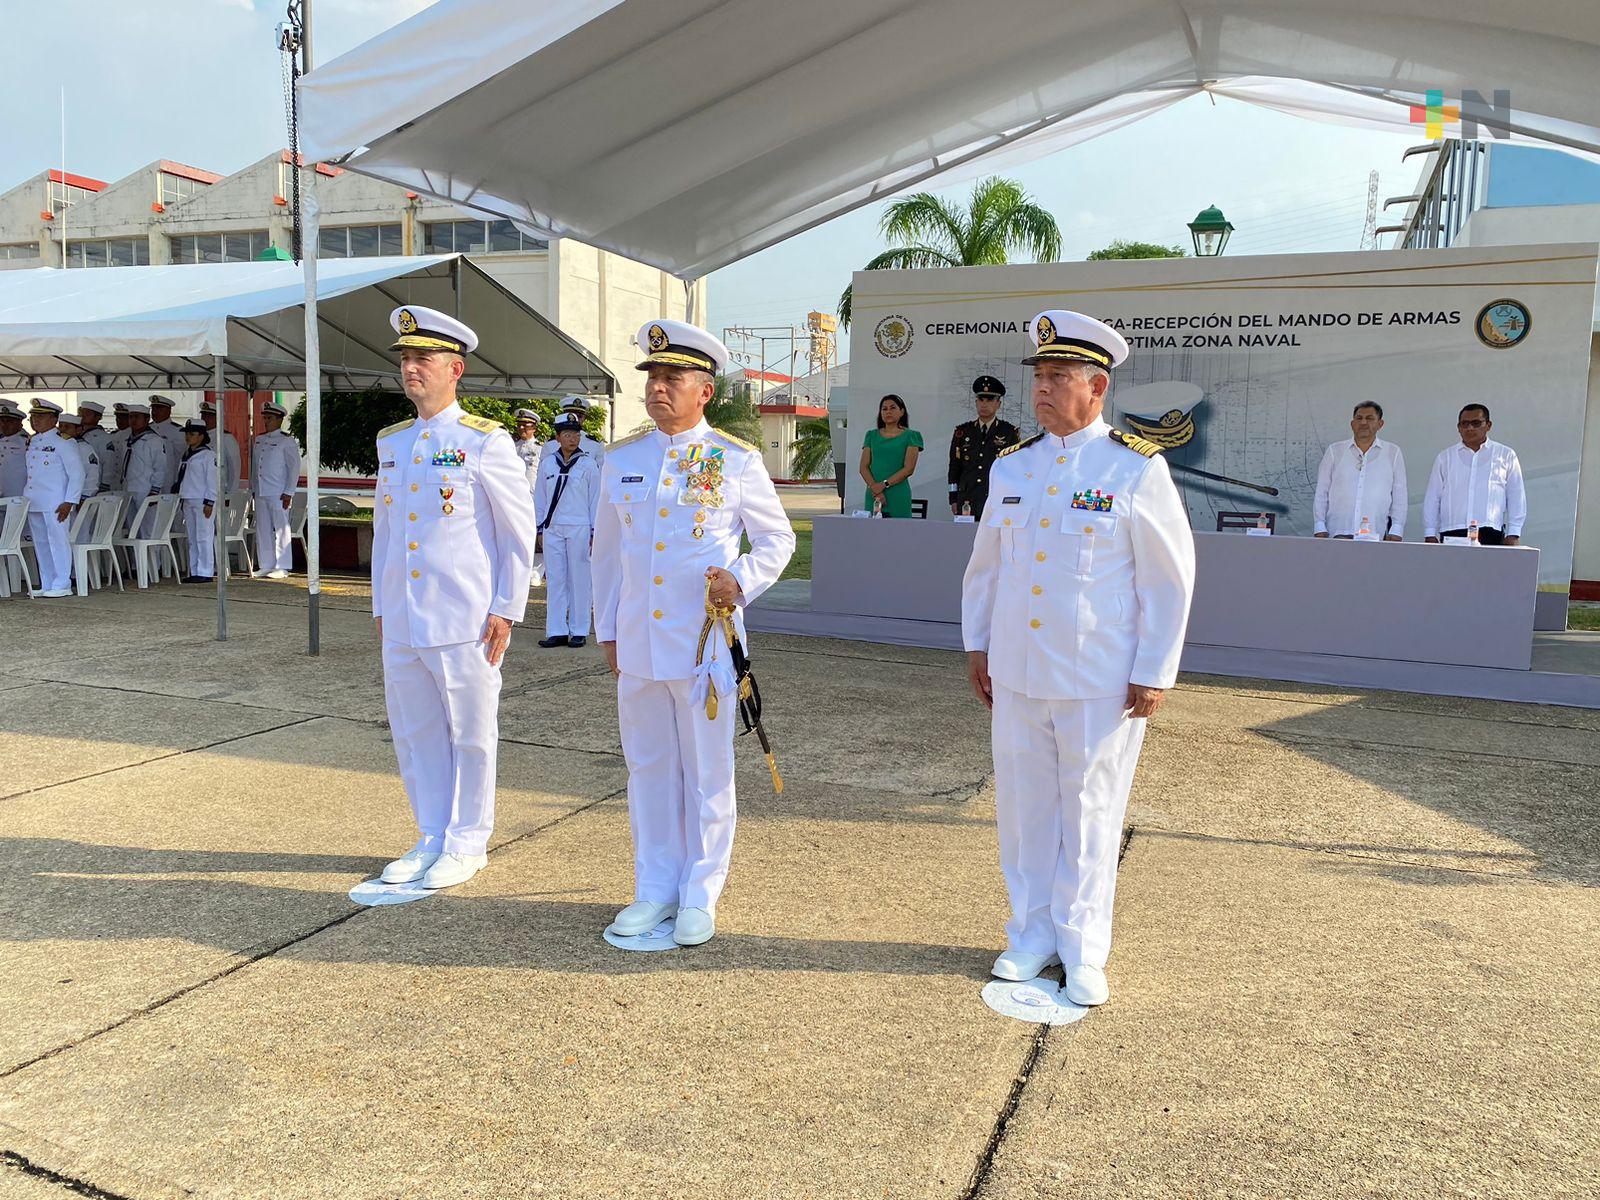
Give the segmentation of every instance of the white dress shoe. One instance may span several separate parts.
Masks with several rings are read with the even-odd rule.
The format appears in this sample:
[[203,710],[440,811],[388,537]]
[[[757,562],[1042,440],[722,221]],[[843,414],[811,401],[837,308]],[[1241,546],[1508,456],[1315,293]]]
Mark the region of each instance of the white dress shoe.
[[672,903],[658,903],[639,900],[620,911],[606,931],[617,937],[634,937],[650,931],[662,922],[674,916],[677,911],[677,905]]
[[679,945],[688,946],[703,944],[715,934],[715,923],[713,914],[705,909],[695,908],[679,909],[673,932],[674,941]]
[[421,887],[428,889],[439,889],[453,886],[467,881],[487,865],[487,855],[468,855],[447,852],[439,855],[437,859],[421,878]]
[[1105,1004],[1109,998],[1109,990],[1105,974],[1101,968],[1086,964],[1072,967],[1065,971],[1064,989],[1067,996],[1073,1003],[1083,1007],[1092,1007]]
[[440,856],[440,852],[424,850],[423,842],[419,841],[413,848],[400,858],[387,864],[380,877],[382,882],[392,884],[408,883],[416,880],[425,874]]
[[997,957],[991,969],[992,976],[1000,979],[1014,981],[1026,981],[1035,978],[1046,968],[1060,963],[1059,955],[1053,953],[1041,955],[1012,949],[1008,949]]
[[49,589],[32,592],[32,595],[40,598],[63,598],[71,596],[74,593],[69,589]]
[[281,569],[276,569],[268,572],[265,577],[272,580],[280,580],[288,577],[288,572]]

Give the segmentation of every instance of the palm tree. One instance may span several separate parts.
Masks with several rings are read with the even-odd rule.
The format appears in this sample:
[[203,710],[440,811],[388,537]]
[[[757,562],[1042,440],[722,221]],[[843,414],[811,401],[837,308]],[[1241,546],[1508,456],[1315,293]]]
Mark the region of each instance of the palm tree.
[[828,472],[824,470],[832,465],[832,442],[828,418],[818,417],[801,422],[797,428],[797,437],[790,443],[791,461],[791,476],[801,480],[808,480]]
[[[927,191],[891,202],[880,223],[880,234],[894,245],[868,262],[864,270],[905,269],[1007,264],[1011,253],[1020,252],[1039,262],[1055,261],[1061,252],[1061,235],[1053,216],[1032,201],[1016,182],[996,176],[977,182],[964,212],[955,204]],[[851,319],[852,287],[846,287],[837,306],[842,326],[848,327]]]
[[735,392],[729,376],[717,376],[713,396],[704,410],[704,418],[711,426],[752,445],[760,446],[762,439],[762,431],[760,415],[755,403],[744,389]]

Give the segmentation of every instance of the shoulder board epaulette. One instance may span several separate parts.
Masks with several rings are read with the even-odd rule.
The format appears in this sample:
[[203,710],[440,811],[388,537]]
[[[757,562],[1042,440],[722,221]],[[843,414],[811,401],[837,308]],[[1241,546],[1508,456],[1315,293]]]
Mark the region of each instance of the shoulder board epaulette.
[[1109,436],[1114,442],[1145,457],[1150,458],[1160,453],[1162,448],[1157,442],[1113,428],[1109,432]]
[[1031,437],[998,452],[996,459],[1024,449],[1038,442],[1046,435],[1043,431]]
[[634,442],[654,432],[656,428],[652,426],[637,431],[632,434],[609,443],[607,449],[614,449]]
[[415,423],[415,417],[392,424],[380,430],[376,437],[380,439],[389,435],[403,430]]
[[463,413],[458,422],[481,433],[492,433],[498,430],[504,432],[504,426],[492,419],[468,413]]
[[712,434],[735,446],[757,454],[761,453],[759,448],[718,428],[714,427],[710,430]]

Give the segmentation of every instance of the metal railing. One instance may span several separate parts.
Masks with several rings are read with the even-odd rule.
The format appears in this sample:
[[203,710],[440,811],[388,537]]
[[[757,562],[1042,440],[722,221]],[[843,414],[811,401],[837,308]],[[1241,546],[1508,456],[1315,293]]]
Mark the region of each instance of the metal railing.
[[1445,140],[1409,149],[1404,157],[1417,153],[1433,153],[1432,163],[1414,194],[1388,198],[1384,208],[1401,203],[1411,205],[1402,224],[1381,227],[1379,233],[1399,233],[1395,248],[1415,249],[1448,247],[1454,243],[1469,216],[1483,205],[1487,176],[1487,142]]

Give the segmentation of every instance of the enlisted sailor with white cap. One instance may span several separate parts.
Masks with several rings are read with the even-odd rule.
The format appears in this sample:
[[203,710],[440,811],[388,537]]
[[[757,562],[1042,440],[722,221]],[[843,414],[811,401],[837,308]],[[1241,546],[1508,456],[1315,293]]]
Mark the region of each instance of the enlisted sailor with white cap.
[[[588,397],[573,394],[563,398],[560,416],[577,416],[581,429],[584,420],[592,405]],[[599,466],[603,466],[606,444],[584,432],[580,438],[579,448]],[[541,456],[557,454],[559,448],[557,436],[542,443]]]
[[258,571],[270,579],[285,579],[293,561],[289,510],[301,471],[301,454],[299,444],[282,426],[288,411],[276,401],[270,401],[260,409],[266,430],[253,439],[251,481],[254,503]]
[[1001,864],[1012,907],[1005,950],[992,967],[997,978],[1028,980],[1056,961],[1063,963],[1067,996],[1078,1005],[1103,1004],[1109,995],[1105,975],[1122,820],[1147,721],[1176,677],[1194,579],[1194,550],[1186,510],[1155,444],[1113,429],[1101,417],[1111,370],[1127,359],[1128,344],[1113,328],[1080,313],[1051,309],[1030,322],[1033,409],[1043,431],[997,456],[963,587],[963,634],[972,686],[991,712]]
[[[124,489],[130,496],[127,519],[127,530],[133,535],[135,521],[144,500],[149,496],[161,494],[166,473],[166,452],[164,440],[149,428],[149,406],[143,402],[130,402],[125,406],[129,422],[127,443],[121,458],[120,471]],[[137,536],[152,536],[156,514],[152,508],[137,532]]]
[[29,500],[28,526],[39,566],[40,587],[35,596],[58,597],[69,595],[72,563],[69,537],[70,517],[80,499],[83,485],[83,462],[69,441],[56,429],[62,406],[48,399],[34,398],[29,409],[30,424],[34,432],[27,449],[27,479],[24,494]]
[[579,446],[583,426],[576,413],[566,413],[555,422],[558,451],[541,456],[535,502],[539,543],[547,572],[546,636],[537,643],[543,648],[584,646],[589,632],[592,600],[591,547],[600,490],[600,468]]
[[379,470],[372,559],[373,609],[382,642],[386,705],[399,768],[420,834],[412,850],[384,868],[383,881],[441,888],[464,882],[483,867],[494,814],[501,665],[513,624],[522,620],[528,597],[535,519],[523,466],[503,425],[465,412],[457,401],[457,385],[478,339],[470,328],[444,313],[408,305],[392,313],[402,384],[418,416],[385,428],[377,436]]
[[104,483],[105,463],[108,456],[107,445],[113,432],[103,427],[102,420],[105,409],[99,401],[84,398],[78,402],[78,413],[80,420],[80,436],[93,450],[101,462],[102,470],[102,483]]
[[215,576],[215,511],[217,500],[216,459],[207,424],[202,418],[191,418],[183,426],[187,447],[180,466],[177,486],[188,549],[188,576],[194,582],[211,582]]
[[[635,853],[635,899],[608,928],[617,936],[636,936],[676,913],[675,940],[686,945],[703,943],[715,933],[714,911],[729,869],[735,820],[733,743],[736,703],[721,703],[709,719],[696,654],[708,601],[742,608],[774,584],[795,549],[795,537],[757,448],[712,428],[702,415],[729,356],[721,341],[696,326],[664,319],[645,324],[636,337],[646,372],[645,403],[655,429],[612,444],[605,458],[593,553],[596,632],[616,676],[621,742],[629,771],[628,798]],[[750,551],[741,555],[741,534],[749,538]]]
[[[209,441],[213,448],[220,444],[223,454],[224,489],[229,493],[239,490],[242,474],[242,460],[239,445],[233,435],[225,430],[218,432],[218,420],[216,404],[210,397],[202,400],[200,407],[201,418],[209,433]],[[187,438],[188,430],[187,423],[183,429]]]
[[19,496],[23,494],[27,478],[26,454],[29,440],[22,428],[26,417],[10,400],[0,400],[0,498]]
[[526,471],[530,495],[536,493],[538,478],[538,467],[543,445],[537,437],[540,421],[538,413],[530,409],[522,408],[515,411],[514,447]]
[[58,429],[63,437],[78,455],[83,465],[84,477],[80,501],[98,494],[102,487],[102,474],[99,456],[84,438],[81,415],[62,412],[58,420]]
[[103,487],[109,491],[124,491],[124,470],[131,433],[129,426],[128,405],[124,402],[118,401],[112,405],[114,429],[108,431],[101,457]]
[[167,472],[162,492],[175,492],[179,465],[187,448],[182,429],[171,419],[174,403],[169,397],[153,393],[148,398],[151,415],[150,430],[160,436],[167,453]]

